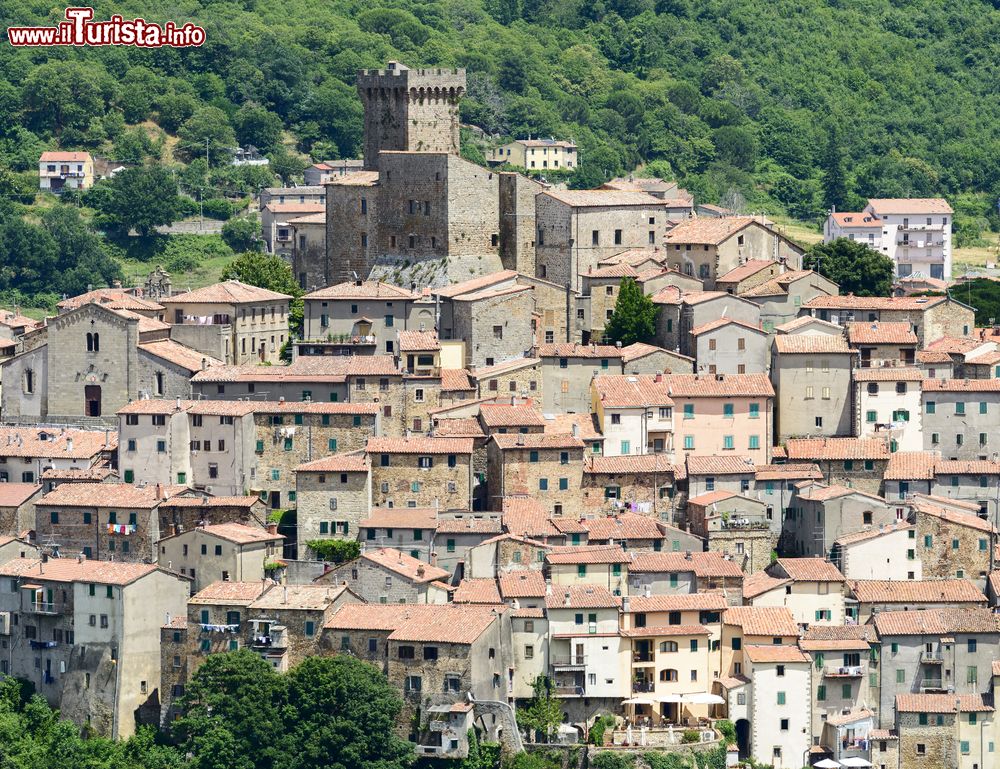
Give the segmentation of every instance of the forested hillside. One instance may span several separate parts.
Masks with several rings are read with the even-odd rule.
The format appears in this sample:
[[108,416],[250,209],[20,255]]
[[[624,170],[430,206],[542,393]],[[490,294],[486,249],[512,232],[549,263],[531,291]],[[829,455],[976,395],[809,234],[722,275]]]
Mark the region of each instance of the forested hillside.
[[[492,136],[553,135],[580,143],[582,168],[570,183],[586,187],[642,166],[645,173],[677,178],[703,201],[744,201],[744,207],[815,221],[829,204],[853,206],[866,196],[947,195],[958,208],[958,244],[972,242],[995,215],[1000,186],[1000,2],[919,0],[333,0],[281,0],[141,2],[96,2],[95,20],[118,14],[155,20],[193,21],[207,29],[207,43],[199,49],[19,49],[0,45],[0,196],[31,202],[38,153],[47,148],[85,148],[124,162],[173,165],[183,193],[230,198],[248,194],[261,179],[205,168],[205,139],[214,165],[224,158],[227,145],[252,143],[270,155],[278,175],[292,179],[306,160],[358,156],[361,138],[361,108],[353,84],[356,70],[396,59],[410,65],[460,66],[468,69],[468,97],[462,105],[462,122],[481,130],[465,131],[466,154],[476,160]],[[9,0],[2,5],[6,24],[55,23],[62,8],[33,0]]]

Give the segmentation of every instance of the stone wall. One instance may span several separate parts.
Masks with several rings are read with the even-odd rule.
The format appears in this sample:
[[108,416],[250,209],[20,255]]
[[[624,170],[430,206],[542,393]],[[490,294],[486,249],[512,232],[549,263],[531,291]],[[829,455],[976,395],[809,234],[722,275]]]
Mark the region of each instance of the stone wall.
[[[406,507],[429,508],[437,506],[443,509],[471,509],[472,479],[471,454],[446,455],[442,454],[429,455],[434,465],[429,468],[419,467],[419,454],[391,454],[389,466],[381,466],[379,454],[372,457],[372,504],[377,507]],[[449,467],[453,457],[454,465]]]
[[532,291],[526,289],[473,300],[455,300],[454,305],[454,338],[465,340],[465,366],[488,366],[523,357],[533,346],[531,325],[528,321],[534,308]]

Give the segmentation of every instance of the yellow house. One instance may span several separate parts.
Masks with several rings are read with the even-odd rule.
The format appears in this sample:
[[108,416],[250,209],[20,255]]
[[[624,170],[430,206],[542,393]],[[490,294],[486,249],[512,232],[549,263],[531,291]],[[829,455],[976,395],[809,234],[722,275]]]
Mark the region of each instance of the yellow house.
[[517,140],[492,150],[488,161],[494,163],[503,163],[535,171],[558,169],[559,170],[575,170],[578,164],[577,157],[577,147],[573,142],[550,139],[535,139]]
[[92,156],[87,152],[62,152],[50,151],[41,153],[39,160],[39,188],[44,191],[60,192],[64,189],[86,189],[92,186],[95,179],[94,164]]
[[553,548],[545,557],[550,570],[551,584],[556,585],[596,585],[605,587],[615,595],[621,595],[627,591],[627,567],[632,557],[617,545],[585,545]]

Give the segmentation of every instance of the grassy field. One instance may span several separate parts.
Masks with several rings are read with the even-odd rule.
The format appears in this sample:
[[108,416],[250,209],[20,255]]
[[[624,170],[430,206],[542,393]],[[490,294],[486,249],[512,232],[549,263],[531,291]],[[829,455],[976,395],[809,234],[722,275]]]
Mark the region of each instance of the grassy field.
[[784,217],[774,216],[773,219],[778,230],[788,238],[804,247],[806,247],[822,241],[822,232],[818,227],[795,220]]
[[987,247],[977,247],[955,248],[953,254],[953,277],[961,274],[968,269],[983,269],[987,262],[1000,263],[1000,234],[992,232],[985,232],[982,236],[992,244]]
[[[203,287],[219,281],[222,273],[227,264],[233,259],[233,255],[212,257],[202,260],[195,269],[182,272],[171,272],[172,285],[175,292],[184,291]],[[126,285],[140,285],[144,284],[148,276],[159,264],[155,261],[128,260],[122,260],[123,271],[126,275]],[[163,267],[169,271],[168,266]]]

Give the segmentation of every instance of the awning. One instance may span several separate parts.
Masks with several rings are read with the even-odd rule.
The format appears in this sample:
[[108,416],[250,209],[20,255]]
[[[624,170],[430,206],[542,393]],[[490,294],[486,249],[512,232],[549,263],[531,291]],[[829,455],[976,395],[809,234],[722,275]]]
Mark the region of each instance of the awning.
[[856,767],[860,768],[865,767],[870,767],[873,765],[867,760],[860,757],[849,757],[841,759],[840,764],[843,767]]
[[656,704],[654,700],[650,698],[644,697],[635,697],[622,701],[623,705],[631,704],[632,705],[652,705]]
[[683,702],[683,695],[675,694],[671,694],[667,695],[664,695],[657,698],[659,702],[664,703],[676,703],[678,704]]
[[683,698],[683,702],[687,704],[705,704],[709,705],[714,704],[723,704],[727,701],[719,695],[707,693],[694,693],[696,694],[684,695]]
[[838,769],[842,765],[836,761],[827,758],[819,761],[811,766],[816,767],[819,769]]

